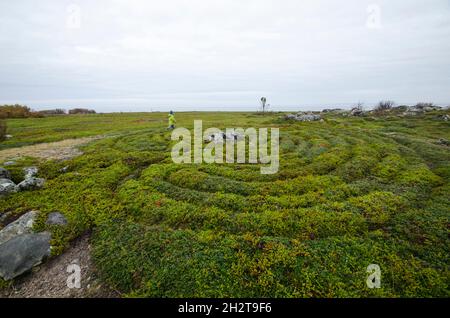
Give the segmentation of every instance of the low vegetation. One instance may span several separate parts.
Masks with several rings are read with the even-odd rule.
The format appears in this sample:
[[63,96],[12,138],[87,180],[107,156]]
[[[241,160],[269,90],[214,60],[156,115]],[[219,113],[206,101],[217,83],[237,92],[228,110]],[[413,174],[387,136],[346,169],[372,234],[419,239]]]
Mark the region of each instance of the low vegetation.
[[[35,230],[50,230],[53,235],[54,254],[63,253],[72,240],[88,230],[94,230],[93,255],[102,278],[125,296],[164,297],[449,297],[449,276],[450,152],[448,146],[435,144],[441,138],[450,139],[450,123],[436,119],[436,114],[425,114],[414,117],[346,117],[326,113],[322,122],[287,122],[279,119],[280,114],[208,113],[176,113],[177,125],[191,129],[194,119],[202,119],[204,127],[280,127],[280,173],[273,175],[261,175],[257,165],[174,164],[170,157],[171,144],[170,132],[166,130],[166,114],[113,114],[8,120],[9,128],[15,138],[4,142],[2,147],[7,148],[25,144],[100,134],[108,136],[83,147],[84,155],[62,162],[23,158],[10,167],[14,181],[20,179],[23,166],[35,164],[40,168],[39,176],[47,180],[44,189],[17,193],[1,199],[0,213],[21,214],[34,208],[41,211]],[[378,264],[382,272],[381,289],[368,289],[366,283],[368,264]],[[60,210],[70,222],[66,228],[45,225],[46,214]]]
[[1,105],[0,108],[0,119],[11,118],[23,118],[38,117],[42,117],[42,115],[37,112],[33,112],[29,107],[21,105],[16,104],[14,105]]

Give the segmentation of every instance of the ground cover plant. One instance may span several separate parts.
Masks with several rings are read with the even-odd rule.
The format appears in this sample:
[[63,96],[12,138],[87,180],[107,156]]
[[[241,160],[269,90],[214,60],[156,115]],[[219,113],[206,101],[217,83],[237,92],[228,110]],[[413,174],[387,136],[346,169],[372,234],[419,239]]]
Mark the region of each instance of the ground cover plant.
[[[448,146],[436,141],[450,138],[450,123],[439,119],[440,112],[411,117],[384,116],[350,117],[328,114],[322,122],[286,122],[280,114],[222,113],[192,113],[176,113],[177,126],[192,128],[194,119],[202,119],[204,127],[280,127],[280,169],[276,175],[261,175],[257,164],[173,164],[170,155],[172,141],[166,127],[166,113],[81,115],[7,120],[9,134],[15,137],[0,143],[0,149],[80,137],[99,135],[105,136],[83,147],[84,155],[65,161],[49,161],[24,157],[8,168],[14,181],[20,181],[22,167],[35,163],[40,168],[38,176],[47,179],[44,189],[15,193],[0,199],[0,215],[7,213],[18,215],[34,209],[41,211],[35,230],[51,230],[54,256],[63,253],[71,241],[89,230],[93,231],[93,257],[103,280],[126,296],[137,297],[448,297],[449,269],[450,151]],[[366,284],[368,264],[378,264],[382,272],[381,289],[369,289]],[[46,215],[57,210],[67,216],[69,223],[64,228],[45,225]]]

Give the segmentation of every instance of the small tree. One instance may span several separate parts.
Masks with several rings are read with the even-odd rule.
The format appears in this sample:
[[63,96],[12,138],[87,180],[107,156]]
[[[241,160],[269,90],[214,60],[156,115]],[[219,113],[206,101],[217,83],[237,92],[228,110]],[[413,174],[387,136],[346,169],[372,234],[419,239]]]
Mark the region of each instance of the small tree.
[[260,102],[261,100],[262,112],[264,113],[266,108],[266,104],[267,100],[266,97],[261,97]]
[[363,111],[364,106],[364,102],[363,104],[360,100],[355,106],[355,108],[359,110],[359,111]]
[[395,104],[395,102],[388,100],[384,101],[381,101],[376,105],[375,110],[378,111],[384,111],[392,109],[392,108]]

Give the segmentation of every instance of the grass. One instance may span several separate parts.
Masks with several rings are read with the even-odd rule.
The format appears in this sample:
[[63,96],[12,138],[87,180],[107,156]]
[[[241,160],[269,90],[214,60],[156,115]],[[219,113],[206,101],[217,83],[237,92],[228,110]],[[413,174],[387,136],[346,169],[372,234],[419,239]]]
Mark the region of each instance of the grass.
[[[439,138],[450,139],[450,124],[436,118],[436,113],[409,118],[389,117],[345,118],[328,114],[324,122],[288,123],[278,118],[278,114],[261,115],[244,113],[192,113],[176,113],[177,125],[192,129],[194,119],[203,119],[203,127],[280,127],[280,173],[273,175],[260,175],[259,166],[222,164],[180,165],[172,163],[170,134],[166,129],[166,114],[161,113],[85,115],[8,120],[8,133],[15,137],[0,144],[1,149],[36,143],[96,135],[111,135],[83,147],[84,155],[65,162],[47,161],[25,158],[12,167],[13,177],[19,178],[23,166],[37,164],[40,168],[39,176],[48,179],[45,187],[39,191],[21,192],[1,199],[0,214],[7,212],[18,214],[34,209],[42,210],[35,230],[50,230],[53,234],[54,254],[62,253],[71,241],[89,229],[93,229],[94,259],[103,279],[127,296],[136,297],[449,297],[449,272],[450,152],[448,147],[435,143]],[[369,289],[366,285],[368,264],[379,264],[382,272],[381,289]],[[66,228],[47,227],[44,216],[55,210],[63,212],[70,222]],[[65,174],[58,170],[65,166],[70,166]]]

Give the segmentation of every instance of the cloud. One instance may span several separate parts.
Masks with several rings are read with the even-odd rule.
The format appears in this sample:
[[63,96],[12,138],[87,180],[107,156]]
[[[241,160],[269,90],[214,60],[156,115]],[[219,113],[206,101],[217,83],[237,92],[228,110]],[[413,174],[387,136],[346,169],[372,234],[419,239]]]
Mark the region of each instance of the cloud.
[[[309,107],[319,108],[325,105],[350,104],[362,100],[369,104],[387,98],[406,103],[429,100],[439,103],[450,103],[450,63],[448,56],[450,49],[450,8],[447,0],[420,1],[416,0],[367,1],[351,0],[345,2],[326,0],[307,1],[287,0],[274,1],[264,0],[221,0],[119,1],[49,1],[33,2],[18,0],[0,3],[0,103],[13,102],[27,103],[34,108],[88,106],[102,111],[160,109],[216,109],[225,105],[239,109],[256,109],[260,95],[267,95],[274,109]],[[378,5],[380,28],[367,28],[369,16],[367,9],[370,4]]]

